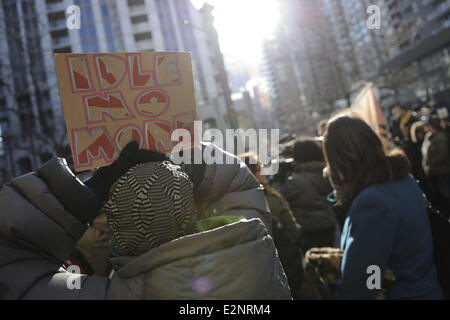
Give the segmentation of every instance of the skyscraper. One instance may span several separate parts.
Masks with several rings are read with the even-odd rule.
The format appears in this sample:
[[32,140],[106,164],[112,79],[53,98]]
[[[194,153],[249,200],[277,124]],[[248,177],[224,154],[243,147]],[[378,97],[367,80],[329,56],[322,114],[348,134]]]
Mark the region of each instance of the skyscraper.
[[344,93],[339,68],[338,47],[335,40],[329,15],[323,0],[279,0],[283,23],[274,37],[266,42],[266,68],[268,72],[274,99],[274,107],[278,115],[281,127],[286,126],[291,133],[298,133],[311,131],[314,125],[314,121],[326,116],[334,109],[335,102],[344,97]]
[[409,107],[416,102],[450,102],[450,1],[446,0],[401,1],[385,0],[384,7],[389,23],[389,59],[383,66],[383,72],[389,73],[393,84],[397,85],[396,89],[398,98],[397,102]]
[[[450,39],[450,2],[445,0],[427,0],[419,1],[397,0],[380,0],[376,1],[360,0],[326,0],[327,8],[334,26],[333,30],[339,47],[339,58],[346,89],[351,91],[352,86],[359,81],[373,81],[378,88],[387,89],[390,94],[382,101],[382,105],[389,106],[399,104],[409,107],[421,101],[448,101],[450,97],[450,77],[449,73],[450,59],[449,51]],[[370,29],[365,25],[369,16],[367,9],[372,5],[380,7],[381,29]]]
[[332,25],[332,30],[338,46],[338,66],[345,93],[345,98],[350,102],[352,94],[356,85],[361,82],[375,81],[380,67],[387,57],[386,42],[385,35],[387,20],[382,17],[382,29],[369,29],[366,24],[368,17],[367,9],[375,2],[368,0],[326,0],[325,3]]

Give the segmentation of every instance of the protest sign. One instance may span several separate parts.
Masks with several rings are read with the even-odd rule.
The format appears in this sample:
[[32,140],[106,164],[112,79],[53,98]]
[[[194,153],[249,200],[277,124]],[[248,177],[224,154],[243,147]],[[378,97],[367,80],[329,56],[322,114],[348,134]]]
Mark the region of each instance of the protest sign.
[[55,54],[56,69],[68,135],[74,161],[75,169],[79,171],[107,165],[113,162],[125,145],[132,140],[137,141],[141,147],[167,153],[171,151],[175,143],[170,139],[172,131],[178,128],[188,129],[194,137],[193,126],[196,116],[193,75],[190,52],[141,52],[139,53],[95,53],[73,54]]
[[355,116],[359,118],[368,124],[379,137],[382,143],[385,150],[390,150],[394,148],[394,144],[390,141],[391,135],[386,120],[375,98],[372,87],[370,82],[362,91],[350,107],[350,112]]

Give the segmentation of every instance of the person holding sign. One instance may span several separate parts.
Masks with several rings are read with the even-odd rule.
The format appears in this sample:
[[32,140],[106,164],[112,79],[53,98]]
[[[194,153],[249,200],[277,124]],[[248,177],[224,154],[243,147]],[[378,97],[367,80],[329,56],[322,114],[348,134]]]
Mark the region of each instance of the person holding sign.
[[[187,165],[182,173],[179,167],[171,164],[165,155],[149,150],[139,150],[137,141],[127,145],[113,164],[101,168],[84,184],[73,175],[63,159],[55,158],[46,163],[34,173],[30,173],[13,180],[0,191],[0,298],[5,299],[261,299],[291,299],[289,287],[273,243],[264,224],[270,221],[270,214],[258,183],[246,166],[238,161],[235,165]],[[75,245],[100,211],[106,213],[113,236],[111,247],[114,256],[113,263],[116,272],[112,278],[80,274],[76,266],[62,267]],[[215,152],[224,152],[217,148]]]
[[[190,53],[174,52],[137,53],[56,54],[55,59],[66,124],[76,171],[99,168],[91,179],[83,183],[70,171],[64,159],[53,158],[35,172],[14,179],[0,191],[0,298],[9,299],[291,299],[290,289],[271,237],[271,215],[259,184],[246,167],[235,157],[212,145],[207,146],[217,154],[233,158],[232,164],[184,165],[183,171],[164,155],[172,151],[171,132],[180,127],[193,133],[196,114]],[[110,250],[115,273],[111,279],[104,276],[108,266],[90,266],[102,276],[81,274],[76,264],[63,267],[81,237],[84,241],[81,252],[85,254],[93,247],[102,250],[95,256],[108,257]],[[105,234],[96,231],[99,213],[106,217]],[[99,234],[108,246],[98,246]],[[194,144],[194,152],[203,152],[202,146]],[[92,255],[85,255],[89,263]]]

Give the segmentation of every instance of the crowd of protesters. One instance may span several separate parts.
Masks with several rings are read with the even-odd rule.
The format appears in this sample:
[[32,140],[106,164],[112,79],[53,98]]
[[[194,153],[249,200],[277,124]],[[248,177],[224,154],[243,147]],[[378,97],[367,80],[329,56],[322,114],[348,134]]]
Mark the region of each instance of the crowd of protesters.
[[[174,165],[168,156],[149,150],[139,150],[137,142],[128,144],[113,164],[99,169],[84,182],[75,177],[63,159],[53,158],[36,171],[14,179],[0,190],[0,297],[6,299],[340,299],[443,299],[448,292],[448,282],[442,274],[442,260],[436,260],[436,236],[428,214],[431,206],[440,214],[448,214],[450,165],[448,115],[432,114],[425,118],[402,108],[394,108],[391,132],[399,148],[387,152],[375,132],[364,122],[348,115],[338,115],[319,124],[317,137],[301,138],[291,142],[284,156],[291,159],[281,166],[277,177],[261,176],[261,165],[255,155],[250,153],[234,156],[210,145],[216,153],[233,158],[235,164],[192,164]],[[369,270],[380,269],[381,286],[368,287]],[[79,267],[80,274],[71,272],[73,266]],[[441,257],[450,253],[439,252]]]
[[401,107],[397,107],[393,109],[392,134],[395,142],[405,153],[408,157],[412,166],[412,173],[431,202],[439,209],[443,212],[449,212],[450,192],[450,128],[448,125],[448,110],[446,106],[436,108],[437,112],[431,113],[426,109],[413,112]]

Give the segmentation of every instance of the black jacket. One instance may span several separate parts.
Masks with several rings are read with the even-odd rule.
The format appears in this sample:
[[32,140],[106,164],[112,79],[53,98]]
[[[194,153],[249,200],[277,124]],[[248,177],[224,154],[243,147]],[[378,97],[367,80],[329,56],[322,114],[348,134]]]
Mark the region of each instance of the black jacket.
[[313,162],[302,164],[301,169],[292,176],[288,178],[283,187],[282,193],[288,201],[291,208],[297,221],[301,226],[304,233],[304,243],[302,248],[304,253],[312,247],[334,246],[337,240],[336,238],[339,225],[331,203],[327,199],[328,194],[332,192],[332,188],[328,180],[322,177],[322,169],[325,165],[319,162]]

